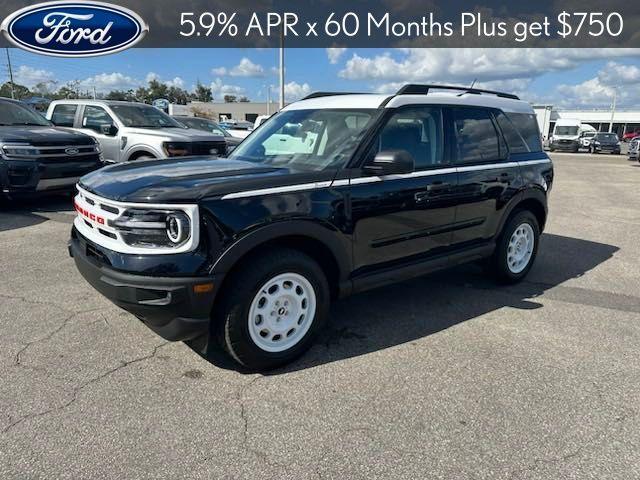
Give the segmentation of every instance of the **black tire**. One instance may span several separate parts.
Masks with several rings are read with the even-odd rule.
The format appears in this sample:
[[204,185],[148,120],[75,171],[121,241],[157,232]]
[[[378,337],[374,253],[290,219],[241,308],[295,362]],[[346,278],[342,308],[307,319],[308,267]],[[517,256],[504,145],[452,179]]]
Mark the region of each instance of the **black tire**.
[[[301,252],[291,249],[279,248],[266,253],[255,255],[247,259],[239,270],[233,273],[227,284],[229,286],[223,294],[221,303],[214,313],[214,328],[217,333],[218,342],[231,357],[242,366],[252,371],[264,371],[276,368],[292,361],[304,353],[312,344],[317,334],[325,326],[330,304],[330,291],[325,274],[315,261]],[[249,332],[249,311],[254,298],[265,283],[276,276],[284,273],[294,273],[302,276],[312,285],[316,299],[316,311],[309,329],[297,343],[288,349],[280,352],[270,352],[261,348],[253,341]]]
[[[490,271],[497,281],[504,284],[512,284],[521,281],[528,273],[535,261],[539,244],[540,228],[536,217],[530,210],[517,210],[509,219],[505,225],[498,239],[495,252],[489,261]],[[524,269],[517,273],[512,272],[507,263],[508,255],[509,242],[513,234],[519,226],[526,222],[532,227],[534,238],[534,244],[531,256],[528,263]]]

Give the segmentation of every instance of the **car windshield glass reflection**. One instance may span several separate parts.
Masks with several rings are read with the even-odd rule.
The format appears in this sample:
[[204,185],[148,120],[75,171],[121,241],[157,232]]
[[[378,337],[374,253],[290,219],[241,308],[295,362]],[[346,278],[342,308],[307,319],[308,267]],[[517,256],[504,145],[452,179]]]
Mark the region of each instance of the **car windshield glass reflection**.
[[275,166],[288,167],[294,169],[315,171],[342,166],[350,159],[365,132],[380,114],[380,110],[372,109],[349,110],[345,109],[324,109],[320,110],[299,110],[285,111],[274,116],[230,154],[230,158]]
[[27,107],[11,102],[4,102],[0,102],[0,125],[22,125],[45,126],[52,125],[43,116]]
[[116,115],[126,127],[151,128],[183,128],[177,121],[158,109],[154,107],[138,105],[112,105],[111,108]]

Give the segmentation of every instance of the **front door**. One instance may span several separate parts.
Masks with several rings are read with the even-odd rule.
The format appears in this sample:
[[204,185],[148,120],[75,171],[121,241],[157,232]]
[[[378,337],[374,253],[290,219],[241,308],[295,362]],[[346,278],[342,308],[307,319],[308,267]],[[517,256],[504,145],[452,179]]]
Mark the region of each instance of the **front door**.
[[393,114],[375,139],[365,162],[372,159],[378,151],[405,150],[413,156],[416,170],[410,174],[379,176],[364,176],[359,169],[353,171],[350,181],[351,218],[354,238],[354,266],[356,271],[364,271],[418,255],[434,254],[447,249],[451,241],[451,226],[454,222],[455,206],[452,200],[452,194],[457,182],[457,175],[448,158],[445,147],[445,133],[442,109],[438,107],[424,106],[413,106],[400,109]]
[[[121,151],[119,137],[115,128],[115,122],[105,109],[99,106],[85,105],[81,118],[80,130],[85,133],[97,139],[101,146],[105,160],[109,162],[119,162]],[[114,130],[108,135],[103,132],[103,126],[113,126]]]

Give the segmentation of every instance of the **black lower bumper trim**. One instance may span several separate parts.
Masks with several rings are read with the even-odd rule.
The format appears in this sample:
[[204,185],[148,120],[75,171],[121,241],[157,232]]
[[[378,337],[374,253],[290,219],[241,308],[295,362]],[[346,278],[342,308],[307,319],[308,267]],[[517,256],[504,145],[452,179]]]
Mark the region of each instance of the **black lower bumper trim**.
[[[115,304],[136,316],[155,332],[167,340],[175,341],[192,339],[208,331],[210,316],[215,296],[216,277],[151,277],[120,272],[101,265],[86,255],[87,241],[81,238],[73,238],[69,243],[69,252],[82,276],[99,292]],[[193,286],[214,283],[214,290],[206,293],[195,293]]]

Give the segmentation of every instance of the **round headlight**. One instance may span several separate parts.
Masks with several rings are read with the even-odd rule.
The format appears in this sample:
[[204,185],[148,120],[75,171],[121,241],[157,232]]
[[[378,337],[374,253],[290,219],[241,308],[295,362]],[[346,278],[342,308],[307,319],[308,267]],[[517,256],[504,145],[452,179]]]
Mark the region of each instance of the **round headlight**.
[[170,241],[175,244],[180,244],[187,240],[189,236],[189,219],[187,215],[183,213],[177,212],[168,214],[166,218],[166,232]]

